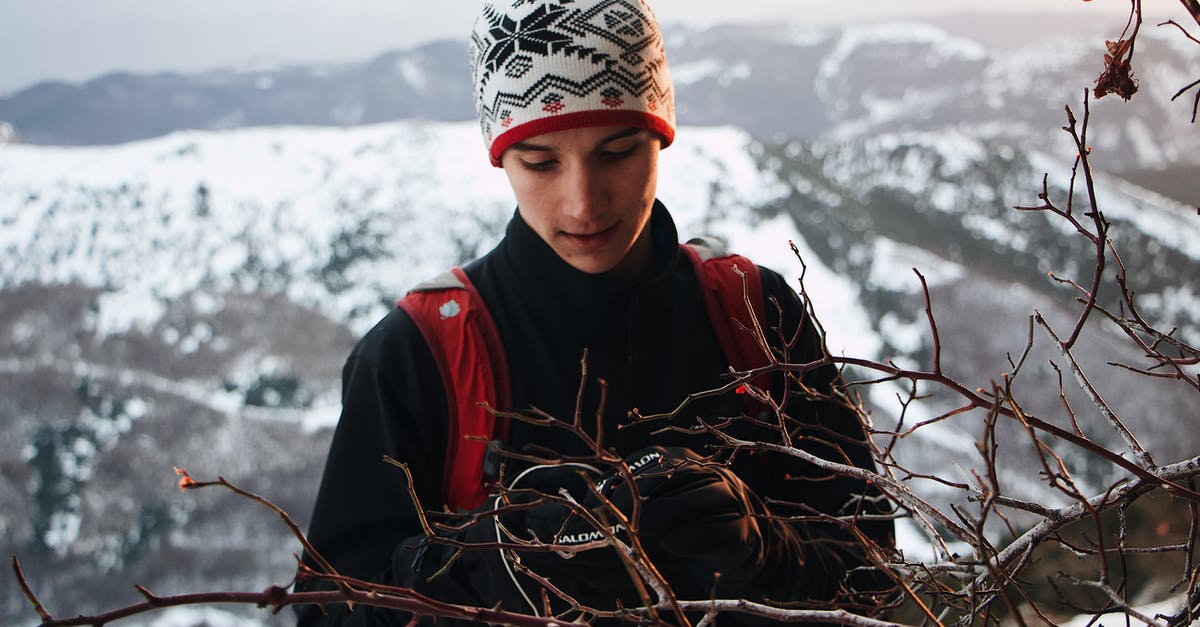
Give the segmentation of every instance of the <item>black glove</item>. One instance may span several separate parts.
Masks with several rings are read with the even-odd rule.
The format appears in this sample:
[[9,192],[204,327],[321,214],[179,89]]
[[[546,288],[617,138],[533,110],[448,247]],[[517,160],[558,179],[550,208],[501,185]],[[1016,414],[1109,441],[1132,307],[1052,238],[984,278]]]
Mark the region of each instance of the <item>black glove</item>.
[[[642,506],[637,529],[644,548],[681,599],[702,599],[711,596],[759,599],[782,594],[800,578],[804,561],[803,544],[790,524],[770,518],[770,512],[755,493],[726,466],[707,461],[686,448],[650,447],[627,458]],[[619,474],[613,473],[600,482],[600,493],[627,515],[632,515],[633,492]]]
[[[513,548],[468,549],[461,554],[447,576],[457,578],[474,591],[477,603],[490,607],[498,602],[506,609],[542,614],[542,584],[520,571],[514,562],[526,567],[584,606],[605,610],[642,604],[624,561],[614,548],[605,542],[605,535],[585,516],[580,515],[568,499],[585,506],[599,504],[594,497],[595,484],[603,477],[595,468],[580,464],[534,466],[521,473],[508,487],[503,498],[492,497],[472,515],[478,519],[454,538],[468,544],[503,544]],[[429,552],[438,556],[417,566],[426,576],[434,572],[454,554],[442,546]],[[554,612],[565,610],[567,605],[552,594],[550,600]],[[571,547],[586,544],[596,546],[572,552]],[[626,543],[628,539],[619,528],[613,531]],[[559,551],[547,550],[546,545],[561,547]]]

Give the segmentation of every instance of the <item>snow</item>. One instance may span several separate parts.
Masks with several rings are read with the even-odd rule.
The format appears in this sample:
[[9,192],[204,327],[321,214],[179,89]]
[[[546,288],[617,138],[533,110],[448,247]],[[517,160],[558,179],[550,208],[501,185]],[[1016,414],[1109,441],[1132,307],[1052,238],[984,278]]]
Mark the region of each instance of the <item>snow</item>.
[[144,399],[135,397],[126,401],[124,407],[126,414],[133,419],[139,419],[147,415],[151,408],[151,404]]
[[[384,313],[381,295],[399,295],[406,288],[496,244],[514,207],[503,172],[487,164],[476,124],[396,123],[347,129],[289,127],[178,133],[157,139],[104,148],[64,148],[9,145],[0,151],[0,221],[0,279],[6,286],[29,281],[81,284],[102,289],[91,328],[100,337],[136,329],[148,331],[161,321],[171,301],[188,296],[198,313],[218,311],[223,290],[284,289],[290,297],[362,332]],[[790,278],[800,276],[800,265],[787,243],[794,241],[808,266],[804,281],[821,317],[838,322],[829,329],[831,346],[849,353],[874,354],[880,344],[857,300],[858,288],[820,263],[788,218],[757,219],[753,210],[780,198],[788,189],[756,167],[750,137],[735,128],[680,128],[675,144],[661,154],[659,197],[672,209],[682,237],[712,235]],[[338,397],[319,398],[306,410],[244,408],[239,394],[216,390],[211,381],[170,381],[152,373],[92,372],[93,376],[133,377],[153,390],[186,398],[224,415],[296,420],[310,431],[332,425],[338,417]],[[349,288],[334,293],[318,279],[339,235],[355,232],[362,224],[379,247],[374,257],[354,260],[345,273]],[[201,326],[164,328],[165,338],[187,353],[212,340],[212,328]],[[251,381],[272,366],[252,357],[231,375]],[[448,242],[464,242],[472,249],[455,252]],[[261,277],[247,269],[255,263],[267,271]]]
[[[486,160],[476,124],[403,122],[351,128],[269,127],[213,132],[190,131],[118,146],[70,148],[5,144],[0,152],[0,285],[73,283],[101,289],[90,325],[97,336],[156,329],[171,302],[187,297],[200,315],[220,310],[224,291],[278,291],[362,333],[386,311],[385,302],[417,283],[489,250],[499,239],[514,207],[506,177]],[[788,187],[758,169],[750,136],[732,127],[683,127],[660,161],[659,196],[671,209],[683,238],[712,235],[789,277],[799,277],[800,265],[787,244],[794,241],[808,266],[805,282],[820,315],[838,323],[830,332],[832,345],[843,351],[872,354],[879,346],[852,283],[820,264],[790,221],[782,216],[763,221],[754,211],[783,197]],[[132,377],[154,390],[184,397],[228,416],[252,413],[235,393],[214,390],[213,381],[173,381],[150,373],[108,369],[95,375]],[[317,429],[336,421],[338,398],[318,399],[311,409],[262,411]],[[214,339],[211,327],[173,325],[157,330],[185,354]],[[343,288],[333,289],[321,279],[332,253],[347,254],[358,246],[366,253],[345,261]],[[251,381],[272,366],[252,357],[231,375]]]
[[74,512],[56,512],[50,516],[48,527],[42,538],[43,542],[60,556],[65,555],[68,549],[78,536],[83,517]]
[[868,113],[866,117],[837,127],[832,134],[836,137],[853,137],[874,126],[910,116],[913,110],[927,109],[931,110],[943,103],[960,97],[959,88],[932,89],[906,89],[900,98],[883,98],[870,91],[864,91],[859,102]]
[[920,280],[913,271],[897,274],[896,269],[906,268],[918,270],[924,277],[928,286],[933,287],[951,282],[965,276],[965,269],[961,265],[933,254],[923,249],[897,242],[887,237],[880,236],[875,239],[871,270],[867,280],[872,287],[885,287],[904,290],[911,293],[918,293],[922,291]]
[[310,408],[305,411],[298,417],[298,421],[306,433],[312,433],[322,429],[335,427],[340,417],[341,409],[341,394],[331,393],[315,399]]
[[[747,251],[757,263],[777,271],[787,278],[796,278],[792,283],[794,289],[800,290],[799,278],[803,272],[804,288],[826,330],[828,346],[833,353],[861,356],[878,354],[881,346],[878,336],[871,328],[869,317],[859,303],[859,289],[853,282],[822,264],[816,254],[810,250],[789,218],[778,216],[751,227],[737,224],[727,227],[728,243],[732,250]],[[803,269],[797,257],[790,249],[789,241],[795,244],[805,265]]]
[[[98,314],[96,320],[96,332],[100,337],[127,332],[135,328],[148,332],[166,311],[165,303],[155,298],[153,294],[136,286],[131,286],[127,289],[102,293],[97,298]],[[67,276],[62,282],[69,282],[71,277]]]
[[1077,94],[1085,86],[1082,82],[1078,85],[1065,85],[1051,86],[1034,84],[1030,80],[1030,69],[1035,67],[1044,73],[1069,73],[1075,63],[1094,54],[1092,41],[1084,39],[1051,39],[1041,43],[1022,47],[996,56],[986,69],[980,83],[990,104],[1006,101],[1014,92],[1027,93],[1050,87],[1054,94],[1073,92]]
[[[1193,243],[1200,240],[1200,220],[1195,219],[1196,209],[1106,173],[1099,173],[1095,176],[1097,207],[1111,221],[1123,220],[1126,224],[1114,226],[1109,235],[1119,240],[1122,229],[1131,228],[1194,260],[1200,260],[1200,250]],[[1028,155],[1032,168],[1036,171],[1048,173],[1050,183],[1065,188],[1070,180],[1072,162],[1031,151]],[[1080,175],[1076,182],[1076,209],[1081,215],[1088,200],[1083,191],[1083,179]],[[1052,224],[1066,234],[1073,234],[1075,229],[1065,220],[1052,220]],[[1065,199],[1051,198],[1057,203],[1065,206]]]
[[261,627],[265,622],[261,619],[250,618],[211,606],[189,606],[172,608],[145,614],[122,621],[132,627]]
[[799,47],[807,47],[817,45],[829,37],[829,32],[827,29],[804,25],[800,25],[792,22],[787,25],[787,34],[783,41]]
[[396,61],[396,71],[413,90],[419,93],[428,90],[428,77],[425,71],[425,67],[414,59],[405,58]]
[[1002,243],[1010,247],[1015,251],[1024,252],[1028,250],[1030,245],[1027,237],[1022,233],[1014,230],[1011,225],[1002,220],[977,213],[967,213],[962,220],[962,224],[975,234],[993,242]]
[[[1110,613],[1096,616],[1092,615],[1081,615],[1059,623],[1060,627],[1123,627],[1130,624],[1144,624],[1143,622],[1128,617],[1122,613]],[[1156,619],[1158,615],[1172,615],[1179,611],[1183,606],[1185,599],[1178,598],[1142,606],[1134,607],[1139,613],[1152,619]],[[1155,627],[1166,624],[1166,620],[1156,620]]]
[[816,84],[818,97],[827,104],[835,104],[832,86],[844,72],[843,67],[850,58],[861,49],[880,44],[911,44],[929,47],[929,52],[921,59],[927,66],[932,67],[950,60],[978,61],[988,59],[987,49],[978,43],[964,38],[953,36],[943,30],[927,24],[899,22],[891,22],[845,28],[834,49],[823,59],[819,68]]
[[[927,331],[927,327],[919,322],[902,320],[899,316],[892,312],[887,312],[880,319],[878,323],[880,335],[887,338],[890,345],[903,354],[912,354],[917,352],[922,348]],[[892,358],[892,361],[903,367],[913,369],[919,368],[919,364],[912,363],[909,359],[897,356]]]
[[[954,192],[962,175],[988,157],[990,149],[982,140],[965,132],[955,131],[935,132],[898,132],[865,137],[861,141],[861,150],[839,151],[836,144],[814,146],[815,151],[826,151],[821,171],[832,180],[855,179],[856,186],[861,188],[886,187],[907,191],[918,197],[931,197],[934,201],[931,206],[941,211],[958,213],[961,209],[954,201],[957,196]],[[877,162],[863,162],[863,154],[879,156]],[[897,152],[904,152],[899,162],[889,159]]]
[[[278,291],[361,334],[387,310],[385,303],[413,285],[494,247],[515,207],[506,177],[487,162],[476,123],[399,122],[351,128],[269,127],[216,132],[185,132],[120,146],[69,148],[0,144],[0,285],[74,283],[102,289],[90,325],[98,337],[158,325],[171,302],[188,297],[199,315],[220,310],[224,291]],[[792,193],[788,185],[760,169],[754,156],[762,152],[745,132],[731,127],[683,127],[660,159],[659,196],[675,215],[681,237],[713,236],[791,279],[797,290],[802,267],[787,244],[794,241],[806,266],[804,281],[834,353],[876,357],[883,346],[859,300],[860,287],[824,265],[786,216],[765,218],[755,211]],[[993,154],[1012,154],[960,132],[923,133],[911,132],[867,137],[863,150],[841,151],[827,145],[823,169],[833,180],[853,178],[853,189],[889,186],[927,197],[938,211],[962,213],[961,198],[994,199],[996,190],[955,191],[950,182]],[[1200,225],[1175,204],[1120,182],[1101,186],[1102,205],[1110,217],[1130,219],[1164,244],[1199,257]],[[870,256],[870,286],[915,293],[920,287],[910,269],[917,266],[933,286],[958,279],[964,270],[956,264],[886,238],[876,238],[850,254]],[[237,394],[213,393],[212,381],[174,382],[146,373],[127,373],[154,388],[188,398],[229,416],[245,411]],[[317,399],[312,409],[262,412],[316,429],[332,423],[337,415],[337,399]],[[1181,313],[1196,300],[1196,291],[1185,286],[1166,294],[1146,294],[1148,308]],[[974,212],[964,222],[975,234],[1011,244],[1014,232],[999,220]],[[214,340],[211,327],[169,327],[170,340],[186,353]],[[907,348],[918,346],[923,325],[884,320],[888,334]],[[339,288],[325,281],[331,254],[350,255],[341,270]],[[1070,166],[1036,154],[1031,167],[1053,172]],[[250,382],[267,366],[251,361],[237,369]]]
[[1136,225],[1137,229],[1195,260],[1200,260],[1200,249],[1194,243],[1200,240],[1200,220],[1196,219],[1196,207],[1190,207],[1164,197],[1122,180],[1109,177],[1104,177],[1097,181],[1097,197],[1101,211],[1110,219],[1122,219]]
[[[663,153],[660,162],[660,198],[667,204],[676,220],[681,238],[685,240],[698,235],[712,236],[724,241],[731,250],[749,255],[759,264],[794,280],[791,285],[799,291],[802,265],[790,248],[789,241],[796,245],[807,269],[804,273],[805,288],[821,320],[837,321],[826,329],[831,350],[874,355],[882,345],[871,328],[867,314],[858,302],[859,290],[851,281],[823,265],[790,219],[782,215],[767,219],[758,218],[753,210],[779,198],[788,191],[785,185],[759,171],[751,156],[750,138],[741,131],[726,127],[711,128],[687,128],[680,131],[674,144]],[[711,181],[718,181],[720,185],[710,186]]]
[[1154,137],[1153,132],[1144,120],[1137,118],[1132,118],[1128,121],[1125,135],[1130,141],[1137,156],[1138,162],[1150,166],[1161,166],[1167,164],[1167,157],[1163,153],[1163,148]]
[[731,66],[722,60],[714,59],[704,59],[671,67],[671,75],[673,82],[679,85],[688,85],[715,78],[722,87],[727,86],[736,80],[746,79],[751,75],[752,69],[748,63],[739,63]]
[[[250,290],[262,287],[242,270],[251,258],[271,269],[288,269],[285,289],[294,298],[362,328],[377,318],[379,294],[394,294],[460,260],[444,250],[447,229],[453,239],[474,243],[473,255],[490,248],[511,211],[510,192],[502,174],[479,159],[480,144],[475,124],[430,125],[402,123],[354,129],[264,128],[221,133],[187,133],[111,148],[56,148],[8,145],[0,154],[2,221],[0,243],[8,259],[57,259],[56,263],[23,264],[0,261],[5,281],[77,282],[111,289],[101,295],[95,328],[99,336],[154,325],[163,315],[165,302],[189,293],[201,311],[214,311],[221,302],[199,286]],[[873,355],[878,345],[856,301],[857,288],[822,266],[787,220],[756,222],[751,209],[781,196],[786,188],[757,170],[746,134],[731,128],[683,128],[675,145],[663,152],[660,195],[675,213],[682,235],[713,234],[789,276],[798,274],[798,264],[785,242],[795,240],[809,266],[806,280],[820,312],[846,329],[838,345],[857,353]],[[936,172],[912,149],[896,168],[878,168],[871,184],[931,192],[934,206],[944,211],[956,210],[953,191],[930,181],[963,172],[987,153],[980,141],[955,133],[906,133],[872,138],[872,154],[915,145],[947,158]],[[365,213],[374,233],[385,240],[378,259],[356,264],[348,273],[349,289],[333,294],[313,279],[337,235],[361,222]],[[1110,215],[1138,214],[1138,222],[1181,251],[1200,236],[1185,217],[1151,210],[1129,200],[1145,190],[1116,188]],[[884,276],[887,268],[919,266],[924,272],[949,271],[947,276],[926,275],[933,281],[953,280],[962,268],[887,240],[876,242],[872,278],[878,286],[897,278]],[[998,240],[1013,236],[1003,223],[975,214],[967,222],[979,234]],[[192,216],[200,184],[207,190],[208,220]],[[207,341],[212,330],[174,331],[191,346]],[[135,228],[146,235],[130,247],[123,233]],[[911,290],[916,277],[905,274],[900,280]],[[834,158],[825,166],[833,171],[844,165]]]
[[[7,284],[36,281],[115,288],[102,297],[97,331],[101,334],[151,326],[163,313],[163,303],[209,283],[218,289],[262,289],[262,278],[251,276],[247,265],[260,264],[268,274],[286,270],[290,276],[282,287],[341,319],[364,301],[376,302],[380,291],[395,293],[424,275],[459,261],[445,251],[445,227],[464,241],[481,241],[480,228],[502,223],[510,208],[505,180],[480,157],[482,150],[475,124],[462,124],[427,130],[417,123],[349,129],[263,128],[213,133],[184,132],[153,140],[105,148],[58,148],[10,145],[0,152],[0,221],[1,279]],[[382,277],[396,278],[397,273],[371,263],[376,285],[334,297],[311,284],[338,234],[357,225],[363,214],[378,215],[378,233],[399,257],[384,254],[412,271],[381,287]],[[451,215],[444,222],[414,219],[426,211]],[[208,216],[199,216],[200,189],[204,190]],[[492,216],[482,221],[473,215],[482,208]],[[143,236],[134,240],[124,235],[136,229]]]

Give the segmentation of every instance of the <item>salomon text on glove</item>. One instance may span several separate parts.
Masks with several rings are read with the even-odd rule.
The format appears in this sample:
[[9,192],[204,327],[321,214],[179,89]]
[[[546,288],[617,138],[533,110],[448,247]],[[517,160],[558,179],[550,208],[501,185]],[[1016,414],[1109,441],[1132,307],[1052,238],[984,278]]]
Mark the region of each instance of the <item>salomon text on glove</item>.
[[724,464],[706,460],[686,448],[652,447],[631,455],[626,460],[634,481],[632,490],[620,474],[611,474],[600,483],[600,494],[625,513],[632,515],[634,491],[642,506],[637,520],[632,521],[647,552],[681,599],[709,599],[714,593],[720,598],[773,598],[788,594],[788,589],[803,573],[804,553],[800,538],[790,524],[774,519],[759,497]]

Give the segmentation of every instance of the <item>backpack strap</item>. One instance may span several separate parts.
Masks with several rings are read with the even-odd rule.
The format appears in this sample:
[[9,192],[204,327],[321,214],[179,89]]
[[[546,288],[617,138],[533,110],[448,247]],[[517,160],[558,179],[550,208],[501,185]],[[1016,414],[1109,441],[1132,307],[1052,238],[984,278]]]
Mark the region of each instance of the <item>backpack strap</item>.
[[[489,404],[496,409],[507,409],[511,403],[508,365],[500,335],[478,292],[460,267],[419,285],[398,301],[396,305],[406,311],[421,333],[435,360],[445,391],[448,409],[448,437],[443,475],[443,503],[453,511],[471,510],[481,505],[487,494],[487,488],[497,471],[489,453],[489,442],[495,439],[507,440],[509,421],[497,418],[483,406]],[[485,463],[492,467],[485,470]]]
[[[759,325],[765,324],[765,305],[759,267],[746,257],[728,252],[720,242],[695,237],[680,247],[692,263],[701,287],[702,296],[710,322],[719,344],[733,368],[742,371],[766,365],[769,361],[753,329],[756,320]],[[765,374],[754,380],[754,385],[769,390],[770,377]],[[759,410],[757,403],[746,397],[747,406],[753,411]]]

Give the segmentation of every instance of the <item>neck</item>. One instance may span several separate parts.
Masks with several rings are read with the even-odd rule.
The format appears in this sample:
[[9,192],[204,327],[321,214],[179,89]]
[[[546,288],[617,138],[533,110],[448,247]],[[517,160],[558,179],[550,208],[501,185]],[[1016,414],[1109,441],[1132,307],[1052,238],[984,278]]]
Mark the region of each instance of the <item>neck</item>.
[[614,276],[627,280],[640,280],[649,276],[654,269],[655,249],[650,224],[648,223],[630,249],[620,262],[609,272]]

